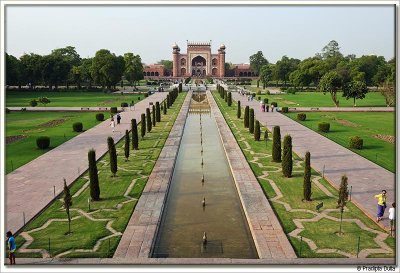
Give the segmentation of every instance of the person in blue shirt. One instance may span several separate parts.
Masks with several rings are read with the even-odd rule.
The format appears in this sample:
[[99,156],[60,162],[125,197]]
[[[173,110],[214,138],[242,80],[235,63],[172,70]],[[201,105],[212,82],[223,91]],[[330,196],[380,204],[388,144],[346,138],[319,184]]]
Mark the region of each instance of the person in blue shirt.
[[11,231],[9,231],[6,233],[7,239],[7,241],[9,253],[10,264],[15,264],[15,256],[16,246],[15,239]]

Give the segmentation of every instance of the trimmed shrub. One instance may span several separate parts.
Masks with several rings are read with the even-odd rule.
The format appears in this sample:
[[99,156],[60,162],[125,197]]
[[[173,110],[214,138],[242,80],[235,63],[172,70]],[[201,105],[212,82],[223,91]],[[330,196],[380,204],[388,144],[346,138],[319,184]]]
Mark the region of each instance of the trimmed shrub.
[[266,129],[264,133],[264,141],[267,142],[268,140],[268,129]]
[[143,112],[141,115],[141,135],[142,139],[143,139],[146,133],[146,116]]
[[244,126],[245,128],[249,128],[249,106],[247,106],[245,107],[244,120]]
[[115,177],[118,169],[117,164],[117,157],[116,150],[113,138],[112,137],[108,137],[107,141],[108,145],[109,157],[110,165],[110,169],[113,177]]
[[167,104],[165,100],[164,102],[163,111],[164,115],[168,114],[167,113]]
[[170,94],[167,94],[167,99],[166,97],[167,105],[168,110],[169,109],[171,105],[171,103]]
[[363,148],[363,139],[358,136],[352,136],[354,137],[350,137],[349,142],[350,148],[359,149],[359,150]]
[[148,108],[146,108],[146,122],[147,132],[151,132],[152,128],[152,123],[150,109]]
[[272,161],[275,162],[281,162],[281,140],[280,127],[278,126],[274,126],[273,131],[273,137],[272,156]]
[[339,208],[343,209],[348,199],[348,180],[347,176],[343,175],[341,179],[341,182],[339,190],[339,197],[337,203],[337,208]]
[[110,110],[110,112],[114,114],[118,112],[117,107],[111,107]]
[[134,150],[138,150],[138,146],[139,142],[138,135],[137,123],[136,119],[132,119],[131,122],[132,138],[132,149]]
[[249,131],[252,135],[254,132],[254,109],[251,108],[249,114]]
[[161,113],[160,104],[157,100],[156,105],[156,120],[157,122],[161,122]]
[[179,83],[178,88],[180,94],[182,91],[182,83]]
[[285,177],[291,177],[292,175],[293,162],[292,159],[292,139],[290,135],[286,135],[284,138],[283,144],[282,163],[282,172]]
[[104,114],[102,113],[97,113],[96,116],[96,120],[99,121],[104,121]]
[[237,118],[239,118],[240,120],[241,116],[241,103],[242,102],[238,101],[237,106]]
[[73,126],[73,131],[78,132],[82,132],[83,128],[83,124],[80,122],[74,122],[72,128]]
[[155,105],[153,105],[152,108],[152,126],[155,127],[156,125],[156,112]]
[[261,91],[259,89],[257,92],[257,95],[261,95]]
[[125,132],[125,138],[124,153],[126,160],[127,162],[129,157],[130,151],[130,141],[129,132],[127,129]]
[[258,101],[261,101],[261,96],[258,96]]
[[326,133],[330,131],[330,123],[324,122],[320,123],[318,125],[318,130],[322,132],[325,132]]
[[148,92],[144,93],[144,98],[146,98],[150,95],[147,93]]
[[254,137],[255,141],[259,141],[260,139],[260,133],[261,135],[260,128],[260,124],[258,120],[255,121],[254,133]]
[[39,149],[47,149],[50,145],[50,138],[46,136],[41,136],[36,139],[36,144]]
[[228,106],[231,106],[232,104],[232,95],[230,91],[228,94],[228,97],[227,102]]
[[277,102],[271,102],[271,106],[272,104],[275,108],[276,107],[278,106]]
[[91,149],[88,153],[89,171],[90,191],[91,201],[96,201],[100,200],[100,192],[98,175],[98,171],[96,163],[96,157],[95,150]]
[[289,111],[288,107],[282,107],[282,113],[288,113]]
[[311,177],[310,155],[310,152],[306,152],[305,156],[304,171],[303,193],[303,200],[310,201],[311,201],[312,190]]
[[121,105],[121,107],[127,107],[130,105],[126,102],[122,102]]
[[300,121],[305,121],[306,119],[306,114],[304,113],[298,113],[297,115],[297,119]]
[[32,99],[29,104],[31,107],[35,107],[39,104],[38,103],[36,99]]
[[268,104],[269,100],[268,98],[264,98],[263,102],[264,100],[264,104]]

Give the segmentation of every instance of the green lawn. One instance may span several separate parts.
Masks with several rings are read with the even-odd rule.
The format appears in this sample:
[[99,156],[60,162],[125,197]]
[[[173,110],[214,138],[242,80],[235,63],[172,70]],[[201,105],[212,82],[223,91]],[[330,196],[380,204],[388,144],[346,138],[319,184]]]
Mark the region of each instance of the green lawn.
[[[272,102],[277,102],[279,107],[335,107],[333,102],[329,93],[324,94],[321,92],[298,92],[295,94],[286,94],[266,95],[266,90],[258,89],[262,91],[262,95],[256,95],[256,99],[261,96],[262,99],[267,98],[269,99],[269,104]],[[384,96],[377,92],[369,92],[364,99],[360,100],[356,100],[357,107],[386,107]],[[336,95],[340,102],[339,107],[353,107],[353,100],[351,99],[347,100],[343,97],[341,91]],[[254,92],[258,88],[253,88]]]
[[[124,152],[124,139],[117,144],[118,164],[117,177],[111,177],[108,153],[97,161],[97,167],[99,172],[100,192],[101,201],[91,202],[89,212],[88,201],[91,192],[87,186],[88,179],[87,171],[71,185],[70,189],[72,197],[71,218],[72,216],[71,227],[72,234],[65,234],[68,230],[65,211],[62,206],[62,199],[55,199],[49,207],[34,220],[25,227],[24,232],[28,232],[34,240],[27,249],[43,249],[49,252],[49,239],[51,258],[64,252],[63,257],[112,257],[139,198],[162,149],[187,93],[181,93],[166,115],[162,115],[161,120],[144,138],[139,140],[139,150],[131,151],[129,161],[125,161]],[[17,252],[18,257],[34,257],[39,254],[32,253],[25,253]],[[16,239],[19,251],[25,240],[20,234]],[[45,226],[51,219],[57,220]],[[90,251],[97,245],[99,247],[94,251]],[[80,248],[87,251],[79,251]],[[138,130],[140,134],[140,124]]]
[[[298,121],[305,126],[313,130],[318,132],[318,123],[322,122],[326,122],[330,123],[330,132],[326,133],[319,132],[319,133],[341,145],[349,149],[349,138],[356,135],[364,139],[364,147],[362,150],[352,149],[351,150],[385,168],[392,172],[395,172],[395,162],[396,148],[394,144],[373,136],[380,135],[395,136],[395,113],[385,113],[369,112],[365,113],[355,112],[348,113],[330,112],[306,112],[307,118],[305,121]],[[287,116],[297,121],[297,117],[297,113],[288,113]]]
[[[12,91],[7,91],[6,94],[6,102],[5,100],[6,107],[30,107],[29,103],[32,99],[36,99],[41,96],[48,97],[51,102],[46,107],[63,107],[61,106],[70,107],[120,107],[122,102],[130,103],[133,100],[136,104],[139,99],[143,99],[144,95],[123,94],[125,95],[117,94],[111,94],[100,92],[63,91],[59,92],[40,92]],[[44,105],[38,104],[38,107]]]
[[[272,136],[270,132],[268,141],[255,141],[253,136],[243,125],[243,115],[239,120],[236,116],[237,102],[232,103],[232,107],[228,107],[226,102],[222,100],[217,92],[212,93],[229,126],[259,182],[264,192],[282,225],[284,232],[288,234],[297,229],[294,219],[307,220],[316,217],[316,205],[323,202],[323,207],[320,212],[330,208],[333,212],[327,216],[337,217],[337,190],[324,179],[318,178],[321,184],[332,196],[328,195],[316,184],[312,183],[312,201],[303,203],[303,179],[304,167],[303,162],[297,155],[293,153],[294,164],[292,178],[284,178],[280,169],[281,163],[271,162]],[[328,219],[324,217],[316,222],[302,222],[304,229],[300,231],[299,236],[313,240],[317,246],[317,250],[329,247],[356,256],[358,236],[363,240],[359,250],[379,248],[374,239],[378,234],[362,229],[353,222],[347,222],[343,224],[343,234],[338,236],[339,222]],[[319,253],[311,249],[305,241],[301,242],[299,238],[288,235],[289,240],[298,256],[303,258],[320,257],[347,257],[337,252],[329,253]],[[352,203],[348,202],[345,214],[347,218],[359,219],[368,227],[379,232],[385,232]],[[272,180],[283,196],[279,199],[273,184],[268,180],[262,177],[263,172],[268,172],[268,179]],[[386,254],[381,253],[381,257],[393,257],[394,253]],[[388,245],[394,252],[395,246],[389,240]],[[318,173],[312,170],[312,179],[317,178]],[[289,211],[285,208],[282,202],[289,206]],[[264,132],[266,128],[262,127],[260,131]]]
[[[100,123],[95,117],[96,113],[60,112],[12,112],[5,115],[6,124],[5,129],[7,138],[14,136],[24,136],[24,138],[6,145],[6,174],[25,164],[74,137],[80,134],[73,131],[72,124],[76,122],[82,122],[84,131]],[[36,138],[40,136],[46,136],[50,137],[50,148],[45,150],[38,149],[36,145]],[[104,113],[105,117],[108,118],[108,113]],[[50,124],[51,121],[60,123]]]

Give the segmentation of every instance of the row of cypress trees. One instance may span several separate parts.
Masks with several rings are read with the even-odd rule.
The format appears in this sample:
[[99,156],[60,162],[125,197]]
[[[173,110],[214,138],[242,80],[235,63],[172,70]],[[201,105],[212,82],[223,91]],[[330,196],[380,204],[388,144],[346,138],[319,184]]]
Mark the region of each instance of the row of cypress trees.
[[[100,200],[100,190],[95,150],[91,149],[88,153],[89,170],[90,192],[91,200],[96,201]],[[160,103],[156,101],[156,104],[152,106],[152,115],[150,115],[150,109],[146,107],[146,114],[142,113],[141,116],[141,137],[144,138],[146,131],[151,132],[152,127],[156,125],[157,122],[161,122],[161,110]],[[124,154],[127,161],[130,154],[130,146],[132,146],[132,150],[138,150],[139,148],[138,125],[136,119],[131,119],[131,126],[132,138],[131,138],[128,130],[125,131],[125,137]],[[110,163],[110,169],[113,177],[115,177],[118,170],[117,159],[117,155],[114,140],[112,137],[108,137],[107,141]],[[178,90],[176,89],[169,93],[163,103],[163,112],[165,116],[167,114],[167,110],[175,101],[178,95]]]

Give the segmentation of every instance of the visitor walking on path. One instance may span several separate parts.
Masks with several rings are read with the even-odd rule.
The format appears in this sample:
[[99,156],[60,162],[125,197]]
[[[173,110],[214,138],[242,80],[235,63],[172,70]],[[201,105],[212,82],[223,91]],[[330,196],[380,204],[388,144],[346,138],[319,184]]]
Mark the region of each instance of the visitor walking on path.
[[392,237],[392,233],[395,229],[395,210],[396,204],[394,203],[396,202],[392,203],[392,207],[389,210],[390,229],[390,233]]
[[374,197],[378,199],[377,217],[377,222],[381,221],[384,214],[384,212],[386,208],[386,190],[382,190],[382,193],[374,196]]
[[111,118],[110,126],[112,129],[113,134],[115,131],[115,124],[114,117]]
[[117,117],[117,124],[120,124],[121,118],[120,114],[118,112]]
[[9,255],[10,264],[14,264],[15,266],[15,256],[16,246],[15,239],[11,231],[6,232],[7,242],[8,247]]

